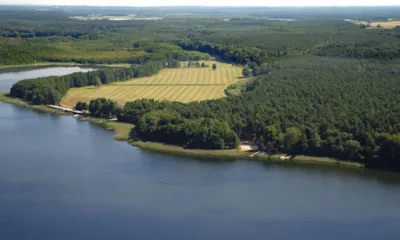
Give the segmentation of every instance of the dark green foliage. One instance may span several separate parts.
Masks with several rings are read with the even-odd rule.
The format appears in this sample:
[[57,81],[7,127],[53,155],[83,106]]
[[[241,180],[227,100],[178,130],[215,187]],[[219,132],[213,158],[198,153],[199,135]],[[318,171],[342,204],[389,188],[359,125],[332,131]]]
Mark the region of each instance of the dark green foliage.
[[[179,121],[203,121],[207,119],[217,120],[224,123],[237,133],[240,138],[255,141],[262,145],[264,150],[271,153],[282,152],[320,156],[330,156],[346,160],[361,162],[370,167],[400,170],[400,163],[397,159],[398,149],[398,138],[400,131],[400,103],[399,65],[387,63],[383,64],[354,60],[331,59],[314,57],[289,60],[280,66],[272,69],[271,73],[252,82],[243,95],[230,97],[223,99],[186,104],[174,102],[163,102],[144,100],[127,103],[127,110],[137,106],[135,111],[129,110],[132,117],[124,121],[134,122],[146,114],[162,109],[163,117],[169,111],[173,112],[172,116],[178,116]],[[147,139],[157,140],[155,134]],[[183,144],[189,146],[187,141],[173,144]],[[168,139],[161,139],[163,141],[167,143]]]
[[223,60],[240,64],[248,64],[251,62],[260,63],[262,58],[260,49],[247,47],[245,48],[239,48],[236,46],[227,46],[222,44],[212,43],[204,41],[195,41],[187,39],[179,40],[174,42],[179,46],[187,50],[197,51],[209,53],[211,55],[215,55],[219,57]]
[[377,44],[355,43],[350,43],[346,44],[342,43],[343,44],[329,44],[325,46],[318,48],[316,54],[320,56],[350,57],[351,58],[362,58],[377,59],[388,60],[398,58],[400,57],[400,43],[396,44],[387,45]]
[[242,72],[242,75],[247,78],[248,76],[249,78],[252,74],[251,70],[247,67],[245,67]]
[[164,103],[160,102],[160,101],[143,99],[139,101],[127,102],[124,106],[123,113],[118,119],[118,120],[131,123],[136,124],[140,117],[149,112],[154,110],[158,110],[163,108],[164,107]]
[[1,44],[0,42],[0,64],[5,64],[3,65],[18,63],[22,64],[27,63],[33,63],[38,60],[40,59],[40,58],[37,51],[29,46],[21,46],[19,47],[7,44]]
[[77,102],[76,106],[75,107],[76,110],[81,111],[85,110],[89,110],[89,105],[85,102],[79,102],[81,101]]
[[99,87],[97,86],[101,86],[102,83],[99,77],[98,76],[93,79],[91,81],[90,85],[93,85]]
[[239,143],[239,139],[235,132],[231,130],[227,124],[213,119],[203,119],[189,120],[184,118],[174,111],[164,110],[158,110],[149,112],[140,117],[136,125],[136,130],[141,138],[144,140],[161,142],[169,144],[181,145],[187,148],[214,149],[229,149],[237,147]]
[[92,116],[97,117],[101,117],[105,118],[114,117],[121,113],[118,104],[114,101],[103,98],[92,99],[89,105],[88,109]]

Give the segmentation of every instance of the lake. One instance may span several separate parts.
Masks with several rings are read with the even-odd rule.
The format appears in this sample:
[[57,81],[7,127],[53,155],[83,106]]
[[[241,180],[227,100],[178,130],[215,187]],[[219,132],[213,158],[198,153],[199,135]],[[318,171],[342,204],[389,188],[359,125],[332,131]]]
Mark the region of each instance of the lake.
[[[58,239],[172,239],[336,239],[397,239],[400,234],[400,178],[398,174],[375,171],[312,165],[286,165],[264,164],[248,161],[231,161],[207,160],[163,155],[140,150],[126,143],[113,140],[111,132],[69,116],[58,116],[42,113],[0,102],[0,239]],[[76,68],[52,68],[0,74],[0,91],[7,91],[15,81],[34,77],[65,74],[83,70]]]

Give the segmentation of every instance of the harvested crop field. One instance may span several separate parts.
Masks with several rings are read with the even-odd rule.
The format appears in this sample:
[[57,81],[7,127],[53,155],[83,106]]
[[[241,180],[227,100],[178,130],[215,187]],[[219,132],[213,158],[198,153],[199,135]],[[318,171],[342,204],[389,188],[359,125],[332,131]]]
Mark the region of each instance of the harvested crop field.
[[[224,91],[229,85],[237,83],[241,81],[247,81],[242,78],[242,68],[234,65],[209,61],[205,63],[210,66],[207,68],[190,68],[164,69],[157,74],[149,77],[144,77],[97,87],[92,86],[70,89],[67,94],[62,100],[61,106],[73,107],[79,101],[90,101],[91,99],[103,97],[117,101],[120,105],[126,102],[144,98],[162,100],[186,102],[207,100],[225,97]],[[211,68],[213,63],[217,63],[217,68],[214,72]]]
[[400,26],[400,21],[389,21],[387,22],[372,22],[371,25],[373,27],[377,27],[379,26],[383,28],[395,28],[396,26]]
[[345,21],[350,22],[356,24],[361,24],[370,25],[369,29],[370,28],[385,28],[389,29],[394,28],[398,26],[400,26],[400,21],[391,21],[373,22],[362,21],[347,19],[345,19]]

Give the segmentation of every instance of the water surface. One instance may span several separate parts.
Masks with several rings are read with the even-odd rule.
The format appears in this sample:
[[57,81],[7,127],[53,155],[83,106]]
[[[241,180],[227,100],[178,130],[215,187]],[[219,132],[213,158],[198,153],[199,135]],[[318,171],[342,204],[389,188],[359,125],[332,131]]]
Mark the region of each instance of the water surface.
[[[94,70],[90,68],[70,67],[54,67],[48,68],[42,67],[26,71],[19,71],[15,69],[11,72],[7,72],[7,69],[0,69],[0,92],[10,91],[11,86],[16,82],[25,79],[30,79],[42,77],[53,76],[60,76],[70,74],[76,72],[86,72]],[[31,66],[27,69],[32,68]]]
[[[126,143],[112,140],[112,133],[94,125],[79,121],[69,116],[56,116],[36,112],[0,102],[0,239],[173,239],[397,239],[400,234],[400,179],[398,174],[322,166],[284,166],[245,161],[226,162],[208,161],[156,154],[134,148]],[[56,67],[45,70],[0,74],[0,91],[6,91],[16,80],[59,73]]]

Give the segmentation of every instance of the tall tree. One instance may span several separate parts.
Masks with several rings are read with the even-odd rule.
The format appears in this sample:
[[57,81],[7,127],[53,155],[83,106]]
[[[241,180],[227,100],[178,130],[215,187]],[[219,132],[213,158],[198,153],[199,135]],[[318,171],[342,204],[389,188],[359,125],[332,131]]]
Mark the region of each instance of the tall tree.
[[246,77],[246,78],[251,76],[251,70],[247,67],[245,67],[242,72],[243,76]]

